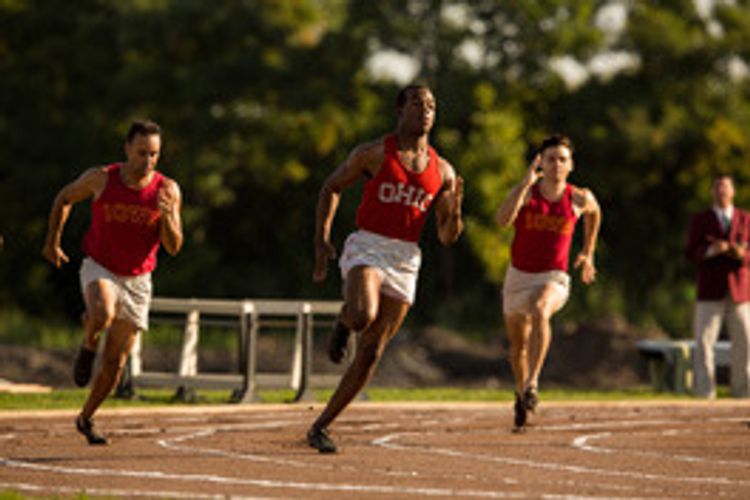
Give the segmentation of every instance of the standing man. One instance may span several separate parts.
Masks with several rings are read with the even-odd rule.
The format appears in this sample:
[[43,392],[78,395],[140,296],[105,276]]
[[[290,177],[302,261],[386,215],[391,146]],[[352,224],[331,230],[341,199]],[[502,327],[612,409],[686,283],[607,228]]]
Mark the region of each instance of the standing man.
[[314,281],[321,282],[327,277],[328,261],[336,257],[336,252],[330,241],[331,226],[343,191],[362,178],[366,179],[363,196],[356,218],[358,230],[347,238],[339,263],[343,280],[344,305],[329,343],[329,357],[337,363],[342,360],[350,332],[357,332],[359,337],[354,358],[324,410],[308,431],[308,444],[322,453],[336,452],[336,447],[326,429],[369,381],[387,344],[399,329],[414,299],[421,256],[418,241],[430,207],[434,201],[438,236],[442,244],[449,245],[456,241],[462,231],[461,206],[463,191],[462,178],[456,177],[453,167],[429,145],[428,136],[435,119],[436,103],[432,92],[427,86],[413,85],[400,90],[396,103],[397,123],[395,133],[356,147],[345,161],[326,180],[320,192],[316,216]]
[[54,201],[49,218],[48,232],[43,252],[44,257],[58,268],[69,260],[60,245],[63,228],[75,203],[91,198],[91,225],[83,240],[83,249],[86,255],[80,270],[81,285],[86,308],[84,316],[84,338],[74,365],[74,382],[83,388],[90,381],[100,333],[105,330],[106,337],[100,369],[95,378],[90,393],[76,421],[76,428],[92,445],[107,444],[107,439],[95,431],[92,417],[117,383],[137,334],[148,327],[147,321],[152,289],[151,273],[156,266],[157,252],[161,243],[170,255],[176,255],[183,243],[180,211],[181,196],[178,184],[155,170],[161,150],[161,129],[155,122],[138,120],[130,126],[124,147],[127,161],[89,169],[59,192]]
[[735,189],[732,178],[727,175],[719,175],[714,178],[712,186],[713,208],[693,216],[690,224],[686,255],[697,267],[697,300],[694,316],[694,336],[696,344],[693,355],[694,377],[694,392],[697,397],[712,398],[716,397],[715,380],[714,347],[725,320],[731,342],[731,366],[730,370],[731,392],[734,397],[750,397],[750,356],[748,350],[750,338],[750,254],[747,250],[750,239],[750,214],[733,206]]
[[553,315],[563,307],[569,297],[570,279],[568,272],[569,254],[576,223],[581,215],[584,219],[583,247],[574,262],[574,268],[581,268],[581,280],[586,284],[593,283],[595,276],[594,253],[601,220],[601,210],[591,190],[568,184],[567,179],[574,166],[573,157],[574,147],[569,138],[563,135],[553,135],[545,139],[522,181],[512,189],[496,213],[496,221],[501,227],[514,226],[514,235],[511,248],[511,261],[505,277],[503,289],[503,313],[511,346],[510,360],[515,382],[514,422],[516,430],[522,430],[527,423],[527,411],[534,411],[538,403],[538,379],[547,354],[552,332],[550,322]]

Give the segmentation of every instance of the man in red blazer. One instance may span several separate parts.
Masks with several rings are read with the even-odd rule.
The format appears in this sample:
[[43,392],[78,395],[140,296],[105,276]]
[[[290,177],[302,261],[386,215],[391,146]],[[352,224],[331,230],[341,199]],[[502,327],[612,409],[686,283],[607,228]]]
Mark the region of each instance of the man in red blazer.
[[694,318],[694,333],[696,346],[693,357],[694,375],[694,392],[697,397],[715,398],[714,346],[725,320],[732,346],[730,378],[732,395],[736,397],[750,397],[750,356],[748,350],[750,338],[750,252],[747,247],[750,242],[750,214],[733,206],[735,189],[732,177],[723,174],[715,177],[712,186],[713,208],[693,216],[690,225],[687,249],[687,257],[697,265],[697,299]]

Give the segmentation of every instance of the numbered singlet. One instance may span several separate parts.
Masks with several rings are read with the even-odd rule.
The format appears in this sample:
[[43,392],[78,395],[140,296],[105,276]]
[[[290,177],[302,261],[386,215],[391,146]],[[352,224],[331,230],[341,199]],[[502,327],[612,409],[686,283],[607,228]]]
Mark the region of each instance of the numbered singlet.
[[357,211],[356,222],[358,228],[391,238],[417,243],[427,217],[429,208],[442,185],[442,181],[438,165],[438,156],[432,147],[428,148],[429,159],[427,167],[419,174],[405,168],[398,155],[396,135],[392,134],[384,138],[384,160],[377,175],[366,182],[361,203]]
[[531,189],[531,197],[528,204],[521,208],[514,224],[515,234],[511,250],[512,265],[519,270],[527,272],[541,272],[553,270],[567,271],[569,264],[569,253],[576,222],[578,218],[573,209],[572,194],[572,187],[568,184],[561,199],[555,203],[543,197],[537,184]]
[[158,192],[164,183],[164,177],[158,172],[154,172],[151,182],[142,189],[134,189],[125,185],[121,178],[121,164],[113,164],[106,167],[108,175],[106,187],[99,197],[92,202],[91,225],[83,240],[83,251],[94,260],[115,274],[123,276],[135,276],[151,272],[157,265],[157,253],[160,242],[160,213],[158,209]]

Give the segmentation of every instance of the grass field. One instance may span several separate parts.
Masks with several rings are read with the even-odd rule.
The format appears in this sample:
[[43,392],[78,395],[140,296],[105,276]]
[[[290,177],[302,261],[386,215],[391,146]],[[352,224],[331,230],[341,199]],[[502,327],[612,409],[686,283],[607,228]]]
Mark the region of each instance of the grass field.
[[[441,388],[410,389],[373,387],[366,390],[367,401],[393,401],[513,401],[513,392],[509,390],[485,389]],[[86,389],[63,389],[44,394],[20,394],[0,393],[0,411],[43,409],[75,409],[82,405],[88,392]],[[585,391],[565,389],[556,389],[542,390],[540,395],[544,401],[580,401],[584,400],[601,401],[664,399],[689,399],[689,395],[681,395],[670,393],[656,393],[648,387],[641,387],[632,389],[613,391]],[[201,391],[194,402],[186,402],[175,400],[173,390],[143,390],[138,393],[138,397],[132,400],[113,398],[108,398],[103,408],[149,406],[180,405],[206,405],[230,403],[230,395],[225,391]],[[259,391],[260,403],[280,403],[292,401],[295,393],[291,390]],[[316,402],[325,402],[331,396],[331,390],[315,390],[314,395]],[[719,397],[726,395],[726,391],[720,389]]]

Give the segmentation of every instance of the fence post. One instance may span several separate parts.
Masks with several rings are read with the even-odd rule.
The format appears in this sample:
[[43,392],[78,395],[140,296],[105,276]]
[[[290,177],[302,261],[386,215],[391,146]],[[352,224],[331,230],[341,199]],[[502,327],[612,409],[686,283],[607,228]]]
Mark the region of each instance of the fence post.
[[[200,312],[197,307],[188,311],[186,319],[178,373],[181,376],[195,376],[198,372],[198,347],[200,324]],[[182,401],[193,401],[195,398],[195,392],[192,388],[188,388],[184,386],[179,386],[175,394],[174,398]]]
[[300,381],[299,388],[293,402],[310,401],[315,400],[311,388],[312,359],[313,343],[313,317],[311,305],[306,302],[301,304],[298,322],[298,326],[301,335],[302,353],[302,364],[300,372]]
[[257,385],[256,377],[257,371],[257,340],[259,324],[258,313],[257,309],[252,301],[244,301],[242,307],[241,332],[241,336],[245,350],[244,358],[243,381],[243,386],[239,394],[234,398],[237,403],[251,403],[259,400],[256,393]]

